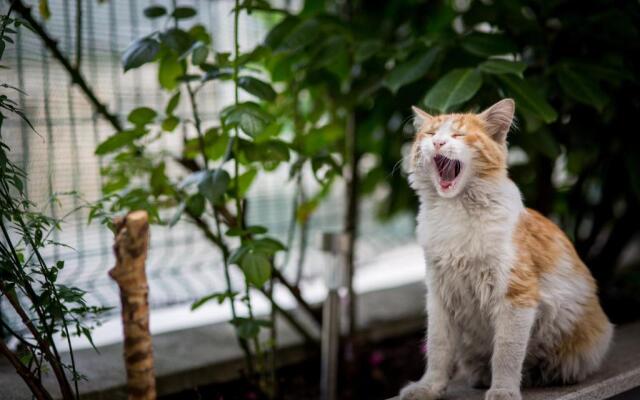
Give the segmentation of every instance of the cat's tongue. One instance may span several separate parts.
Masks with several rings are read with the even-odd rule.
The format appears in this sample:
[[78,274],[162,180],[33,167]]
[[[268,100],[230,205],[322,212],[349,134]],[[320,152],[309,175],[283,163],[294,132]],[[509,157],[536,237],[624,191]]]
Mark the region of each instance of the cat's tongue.
[[449,181],[442,180],[441,179],[439,183],[442,189],[446,189],[450,188],[453,184],[453,181]]
[[435,156],[435,161],[441,180],[441,185],[444,189],[450,187],[457,176],[460,170],[460,162],[440,155]]

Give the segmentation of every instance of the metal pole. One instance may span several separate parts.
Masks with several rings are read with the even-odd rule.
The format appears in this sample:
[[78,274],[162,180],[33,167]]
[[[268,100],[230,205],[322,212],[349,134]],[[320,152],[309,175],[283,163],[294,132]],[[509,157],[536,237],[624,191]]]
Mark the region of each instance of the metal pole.
[[337,377],[340,328],[340,297],[338,293],[339,288],[343,286],[345,263],[344,253],[348,245],[348,235],[335,233],[324,233],[322,237],[322,250],[331,254],[331,260],[327,263],[326,276],[327,296],[323,308],[321,356],[321,400],[335,400],[337,396]]

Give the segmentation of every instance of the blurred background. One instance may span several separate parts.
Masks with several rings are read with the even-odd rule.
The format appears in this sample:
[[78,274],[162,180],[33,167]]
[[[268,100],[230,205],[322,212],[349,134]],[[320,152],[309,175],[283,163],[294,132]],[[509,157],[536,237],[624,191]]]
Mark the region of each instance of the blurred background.
[[[102,315],[103,323],[92,332],[96,346],[121,342],[118,288],[105,273],[113,265],[112,234],[97,218],[141,206],[156,216],[147,266],[154,335],[229,320],[231,311],[225,302],[210,302],[191,312],[193,302],[225,289],[223,256],[192,221],[175,213],[190,207],[194,194],[176,190],[190,165],[225,162],[220,144],[230,139],[224,124],[230,103],[255,101],[266,114],[262,137],[240,122],[244,138],[266,153],[252,158],[248,147],[242,151],[242,172],[252,174],[243,197],[246,224],[263,226],[288,249],[274,257],[283,276],[309,304],[320,304],[326,296],[325,275],[327,260],[318,239],[321,232],[348,232],[354,239],[344,261],[354,269],[355,292],[365,294],[423,281],[423,262],[413,236],[417,199],[408,185],[403,160],[412,139],[411,105],[433,112],[478,111],[507,96],[516,99],[517,124],[509,136],[509,173],[522,192],[526,205],[545,213],[563,228],[596,278],[604,308],[615,324],[640,318],[640,155],[635,117],[640,113],[638,70],[640,57],[640,3],[627,1],[456,0],[448,1],[233,1],[52,0],[25,2],[61,53],[86,80],[92,92],[115,118],[136,124],[131,111],[144,106],[178,119],[175,125],[152,139],[140,138],[127,149],[95,150],[119,131],[88,98],[40,35],[22,26],[16,29],[2,56],[2,82],[22,90],[13,97],[37,133],[18,117],[5,120],[1,130],[13,161],[27,173],[26,195],[54,218],[66,217],[52,240],[68,245],[43,249],[48,262],[66,261],[57,282],[84,290],[87,303],[112,308]],[[185,62],[185,70],[171,77],[165,49],[125,71],[137,40],[148,37],[173,50],[162,35],[174,26],[191,36],[176,63]],[[184,83],[202,82],[195,94],[201,125],[214,130],[205,157],[193,150],[198,133]],[[268,87],[241,85],[231,71],[242,54],[242,73],[268,82]],[[283,290],[275,295],[287,310],[299,305],[291,294]],[[0,301],[3,318],[15,327],[20,323],[6,302]],[[231,269],[232,288],[241,288],[246,278],[241,269]],[[255,297],[256,313],[269,314],[269,299]],[[203,60],[195,60],[198,42],[208,47]],[[131,200],[131,188],[144,188],[144,199]],[[177,92],[183,99],[167,113],[167,106]],[[191,10],[171,21],[170,12],[179,8]],[[77,349],[91,346],[84,338],[73,338]],[[11,1],[1,1],[0,11],[5,15],[13,6]],[[108,197],[117,193],[130,200],[125,204]],[[54,207],[42,208],[52,196],[59,201]],[[144,163],[130,162],[135,149]],[[365,362],[375,364],[375,350]],[[243,10],[234,24],[234,9]],[[210,39],[201,39],[200,25]],[[238,84],[243,90],[234,100]]]
[[[24,90],[18,101],[38,133],[34,134],[22,120],[7,120],[3,129],[11,133],[5,137],[18,164],[28,173],[27,191],[30,199],[44,205],[54,194],[76,191],[82,196],[59,196],[60,205],[50,210],[59,217],[101,197],[103,180],[99,169],[110,162],[94,154],[95,147],[113,133],[112,127],[97,115],[78,89],[72,85],[68,72],[51,57],[41,39],[27,29],[21,29],[16,36],[16,46],[7,50],[3,60],[10,68],[4,77],[8,83]],[[95,92],[117,114],[125,114],[138,106],[163,104],[166,99],[151,65],[142,70],[122,73],[121,56],[132,41],[157,29],[159,22],[145,18],[143,12],[151,4],[146,1],[114,1],[105,2],[81,1],[83,9],[82,44],[84,50],[83,69]],[[154,227],[149,263],[150,303],[158,309],[187,304],[185,315],[192,302],[225,286],[219,279],[222,267],[221,255],[211,251],[207,240],[188,223],[181,223],[170,229]],[[88,303],[111,307],[117,306],[120,298],[117,287],[105,272],[115,263],[111,248],[113,234],[98,223],[87,224],[89,208],[82,208],[65,219],[64,229],[53,232],[54,240],[71,247],[50,247],[49,260],[65,259],[65,268],[60,277],[63,282],[86,290]],[[296,236],[285,272],[296,282],[304,281],[312,287],[322,283],[323,262],[319,257],[319,232],[340,230],[342,222],[344,190],[337,185],[309,221],[305,238],[308,254],[300,255],[300,235]],[[279,238],[286,240],[296,195],[295,182],[289,181],[287,168],[282,167],[256,181],[248,195],[251,204],[247,219],[253,224],[266,226]],[[413,215],[409,209],[388,220],[377,219],[373,200],[363,203],[362,238],[359,243],[359,262],[365,270],[380,254],[380,249],[387,251],[406,244],[413,239]],[[233,45],[232,1],[183,2],[198,10],[197,17],[189,22],[203,24],[212,30],[213,46],[220,52],[230,51]],[[49,1],[51,17],[45,21],[49,33],[59,41],[61,50],[72,58],[76,49],[76,5],[65,1]],[[231,88],[210,85],[201,92],[204,122],[212,122],[233,97]],[[248,49],[260,43],[274,24],[268,17],[243,17],[240,34],[241,46]],[[121,332],[107,325],[103,338],[99,331],[93,335],[98,345],[121,340]],[[210,309],[207,317],[195,316],[199,324],[227,319],[226,307],[219,307],[218,316]],[[181,149],[182,143],[176,135],[163,138],[162,145],[170,149]],[[305,183],[310,194],[318,184],[308,175]],[[189,326],[175,322],[165,329],[177,329]],[[242,282],[242,274],[233,276],[239,286]],[[119,318],[119,309],[115,307],[110,313]],[[90,346],[85,340],[79,340],[78,346]],[[321,301],[319,294],[311,297],[316,301]],[[417,279],[415,274],[402,279]]]

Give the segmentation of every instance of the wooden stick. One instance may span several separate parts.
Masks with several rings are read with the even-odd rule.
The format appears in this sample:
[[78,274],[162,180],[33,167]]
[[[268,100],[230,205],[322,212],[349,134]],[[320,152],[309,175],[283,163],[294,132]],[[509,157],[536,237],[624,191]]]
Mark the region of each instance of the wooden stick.
[[150,400],[156,398],[155,378],[153,365],[152,342],[149,327],[148,287],[145,270],[149,237],[148,214],[144,211],[133,211],[123,218],[115,218],[116,234],[114,248],[116,259],[116,266],[109,271],[110,276],[118,283],[121,295],[123,329],[124,327],[124,354],[127,376],[128,396],[129,400]]

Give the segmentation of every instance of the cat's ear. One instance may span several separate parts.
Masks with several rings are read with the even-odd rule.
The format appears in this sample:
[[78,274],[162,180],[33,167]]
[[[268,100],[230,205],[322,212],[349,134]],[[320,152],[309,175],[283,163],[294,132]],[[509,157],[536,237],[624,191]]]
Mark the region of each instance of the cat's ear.
[[502,144],[506,142],[507,135],[513,122],[515,107],[515,103],[512,99],[508,98],[496,103],[478,115],[480,118],[484,120],[487,133],[497,142]]
[[430,120],[434,118],[429,114],[423,110],[415,106],[412,106],[412,111],[413,109],[414,115],[413,124],[416,131],[420,130],[424,124],[430,121]]

